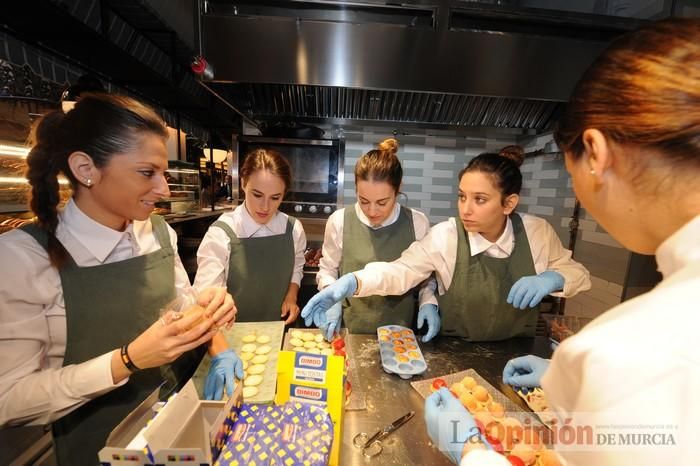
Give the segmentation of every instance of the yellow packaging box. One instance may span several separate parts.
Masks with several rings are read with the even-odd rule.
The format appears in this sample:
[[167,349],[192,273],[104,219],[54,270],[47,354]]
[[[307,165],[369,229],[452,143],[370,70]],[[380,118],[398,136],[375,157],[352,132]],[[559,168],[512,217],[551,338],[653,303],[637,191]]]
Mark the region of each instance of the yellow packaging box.
[[341,356],[325,355],[288,351],[280,351],[278,363],[277,389],[275,403],[282,404],[290,400],[323,406],[327,409],[333,423],[333,443],[328,465],[333,466],[340,466],[340,449],[342,442],[342,429],[345,399],[344,372],[345,358]]

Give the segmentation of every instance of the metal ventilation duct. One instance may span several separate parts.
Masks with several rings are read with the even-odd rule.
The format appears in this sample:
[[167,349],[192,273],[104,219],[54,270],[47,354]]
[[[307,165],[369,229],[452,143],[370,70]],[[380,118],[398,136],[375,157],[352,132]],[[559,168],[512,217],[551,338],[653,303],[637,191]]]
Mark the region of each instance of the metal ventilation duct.
[[439,93],[359,89],[322,86],[261,84],[217,84],[211,86],[223,95],[250,119],[260,121],[280,119],[317,121],[321,120],[334,123],[353,122],[384,122],[439,126],[463,127],[517,128],[539,132],[550,129],[563,107],[561,102],[497,97],[492,97]]
[[361,3],[306,1],[209,1],[200,21],[204,54],[215,69],[214,80],[204,84],[214,93],[253,121],[286,118],[310,121],[325,120],[380,121],[463,127],[515,128],[536,132],[549,129],[579,77],[612,37],[640,24],[639,20],[500,7],[473,2],[437,1],[416,1],[400,6],[383,2]]

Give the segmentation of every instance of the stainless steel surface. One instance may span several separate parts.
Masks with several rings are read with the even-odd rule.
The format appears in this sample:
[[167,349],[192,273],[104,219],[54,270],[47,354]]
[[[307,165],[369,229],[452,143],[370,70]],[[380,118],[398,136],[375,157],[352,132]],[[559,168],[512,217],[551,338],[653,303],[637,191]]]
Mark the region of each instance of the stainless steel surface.
[[415,414],[415,411],[410,411],[382,429],[371,435],[365,432],[358,433],[353,439],[353,445],[361,450],[363,455],[368,458],[371,458],[378,455],[383,451],[382,440],[398,429],[413,418]]
[[[383,452],[373,459],[371,463],[385,465],[452,465],[451,461],[432,445],[425,429],[424,418],[424,399],[411,386],[409,380],[404,380],[395,375],[385,373],[382,368],[376,335],[351,335],[346,336],[346,344],[353,356],[357,379],[367,396],[367,409],[363,411],[346,411],[343,428],[343,440],[341,458],[341,465],[366,465],[370,463],[353,444],[353,439],[359,432],[374,432],[409,411],[416,411],[416,418],[383,441]],[[550,356],[549,341],[544,337],[513,339],[501,342],[481,343],[470,343],[460,338],[437,337],[435,342],[421,343],[421,349],[428,365],[427,372],[410,380],[427,379],[453,372],[473,368],[485,379],[523,409],[528,409],[523,400],[501,381],[503,367],[509,359],[525,354]]]
[[510,4],[489,5],[473,2],[419,0],[397,4],[380,1],[367,2],[287,1],[243,1],[234,3],[210,0],[211,10],[201,18],[204,54],[216,70],[216,77],[205,85],[253,120],[286,119],[309,121],[327,120],[339,124],[381,121],[456,127],[520,128],[524,132],[549,130],[578,79],[611,38],[643,24],[639,20],[524,8]]

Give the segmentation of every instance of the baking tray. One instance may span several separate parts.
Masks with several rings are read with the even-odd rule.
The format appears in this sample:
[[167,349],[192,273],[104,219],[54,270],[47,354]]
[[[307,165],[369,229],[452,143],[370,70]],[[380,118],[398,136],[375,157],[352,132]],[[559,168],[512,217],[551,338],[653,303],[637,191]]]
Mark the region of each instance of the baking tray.
[[412,329],[403,326],[395,325],[388,325],[377,328],[377,335],[379,344],[382,366],[385,372],[392,374],[396,374],[403,379],[409,379],[415,375],[423,374],[427,369],[427,364],[424,358],[416,337]]
[[[254,396],[243,399],[248,403],[272,403],[274,399],[276,390],[277,364],[279,353],[282,343],[285,325],[283,321],[270,321],[266,322],[235,322],[231,328],[222,330],[229,347],[235,350],[240,358],[242,352],[241,349],[244,344],[242,338],[250,334],[261,335],[266,335],[270,337],[270,342],[265,344],[271,346],[271,351],[267,354],[268,358],[264,372],[262,373],[263,381],[258,387],[258,393]],[[194,382],[201,399],[203,392],[204,383],[210,367],[210,358],[206,355],[192,378]]]
[[410,382],[411,386],[424,398],[432,394],[431,385],[435,379],[440,378],[444,380],[447,384],[448,388],[454,383],[461,381],[466,376],[470,376],[474,378],[477,383],[485,388],[489,393],[494,401],[498,402],[504,407],[507,417],[515,417],[524,424],[537,425],[542,425],[539,419],[530,412],[524,410],[483,378],[473,369],[467,369],[467,370],[435,377],[433,378]]

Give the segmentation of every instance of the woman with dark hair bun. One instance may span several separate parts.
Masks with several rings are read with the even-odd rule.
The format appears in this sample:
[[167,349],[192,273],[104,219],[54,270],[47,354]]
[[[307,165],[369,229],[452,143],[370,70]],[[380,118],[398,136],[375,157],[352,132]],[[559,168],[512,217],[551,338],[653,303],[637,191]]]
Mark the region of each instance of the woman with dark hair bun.
[[279,152],[269,149],[257,149],[246,155],[239,173],[245,198],[243,203],[231,212],[224,213],[210,227],[204,237],[197,252],[198,268],[194,286],[198,288],[213,286],[226,286],[236,302],[238,321],[278,321],[282,318],[288,326],[295,321],[299,314],[297,299],[305,261],[306,237],[301,222],[278,210],[292,182],[291,165]]
[[[340,276],[363,267],[370,262],[395,260],[412,242],[423,238],[431,228],[427,216],[418,210],[402,207],[398,202],[403,176],[403,169],[397,155],[399,144],[396,139],[388,138],[379,143],[377,148],[366,152],[357,162],[354,170],[357,200],[354,206],[338,210],[331,215],[326,225],[320,269],[317,275],[318,287],[322,289],[334,283]],[[333,305],[325,322],[318,322],[328,340],[332,339],[334,333],[340,330],[342,317],[350,333],[375,333],[377,327],[390,324],[411,326],[415,316],[416,300],[414,291],[410,289],[400,295],[388,297],[378,296],[359,298],[350,298],[347,303]],[[422,338],[423,342],[431,339],[439,332],[439,320],[434,279],[429,279],[419,286],[418,296],[419,306],[417,321],[419,329],[427,322],[427,333]]]
[[519,167],[523,160],[522,154],[506,152],[502,154],[485,153],[473,158],[459,174],[458,205],[459,216],[433,226],[427,236],[413,243],[394,262],[372,262],[359,271],[347,274],[312,298],[302,312],[302,317],[312,316],[315,321],[323,322],[325,312],[338,301],[350,296],[395,295],[404,293],[420,283],[434,273],[437,280],[439,313],[437,324],[441,335],[465,337],[472,341],[494,341],[519,336],[534,336],[539,304],[547,294],[568,297],[590,288],[589,273],[583,266],[571,259],[571,252],[563,247],[555,231],[545,220],[526,214],[515,213],[522,184],[522,176]]
[[[547,464],[612,466],[697,464],[697,440],[700,436],[700,402],[696,391],[700,384],[700,362],[697,349],[698,295],[700,288],[700,19],[676,18],[654,23],[614,40],[589,68],[576,87],[555,133],[577,196],[587,211],[624,247],[641,254],[654,254],[664,280],[651,291],[614,307],[558,346],[551,361],[529,355],[510,360],[503,370],[503,382],[517,387],[543,387],[549,411],[558,417],[551,437],[562,461],[550,456]],[[442,389],[426,399],[426,422],[430,438],[445,452],[451,451],[462,466],[510,465],[503,456],[485,450],[488,439],[474,440],[478,433],[474,419],[448,390]]]
[[[179,295],[190,295],[190,283],[178,257],[176,235],[161,217],[151,215],[156,201],[170,194],[163,174],[167,168],[166,129],[161,119],[150,109],[130,98],[105,95],[84,95],[71,111],[46,114],[35,127],[33,146],[27,158],[27,176],[32,189],[31,207],[36,216],[34,223],[0,235],[0,323],[0,426],[53,423],[53,441],[60,466],[98,464],[97,453],[104,445],[110,431],[160,384],[163,397],[176,390],[192,376],[208,343],[212,357],[230,370],[232,380],[236,360],[242,377],[240,359],[222,344],[216,328],[232,323],[236,312],[231,298],[222,287],[204,290],[195,298],[200,307],[185,315],[170,311],[159,318],[160,309]],[[58,209],[60,173],[70,182],[74,194],[63,210]],[[216,361],[208,379],[221,377],[223,365]]]

